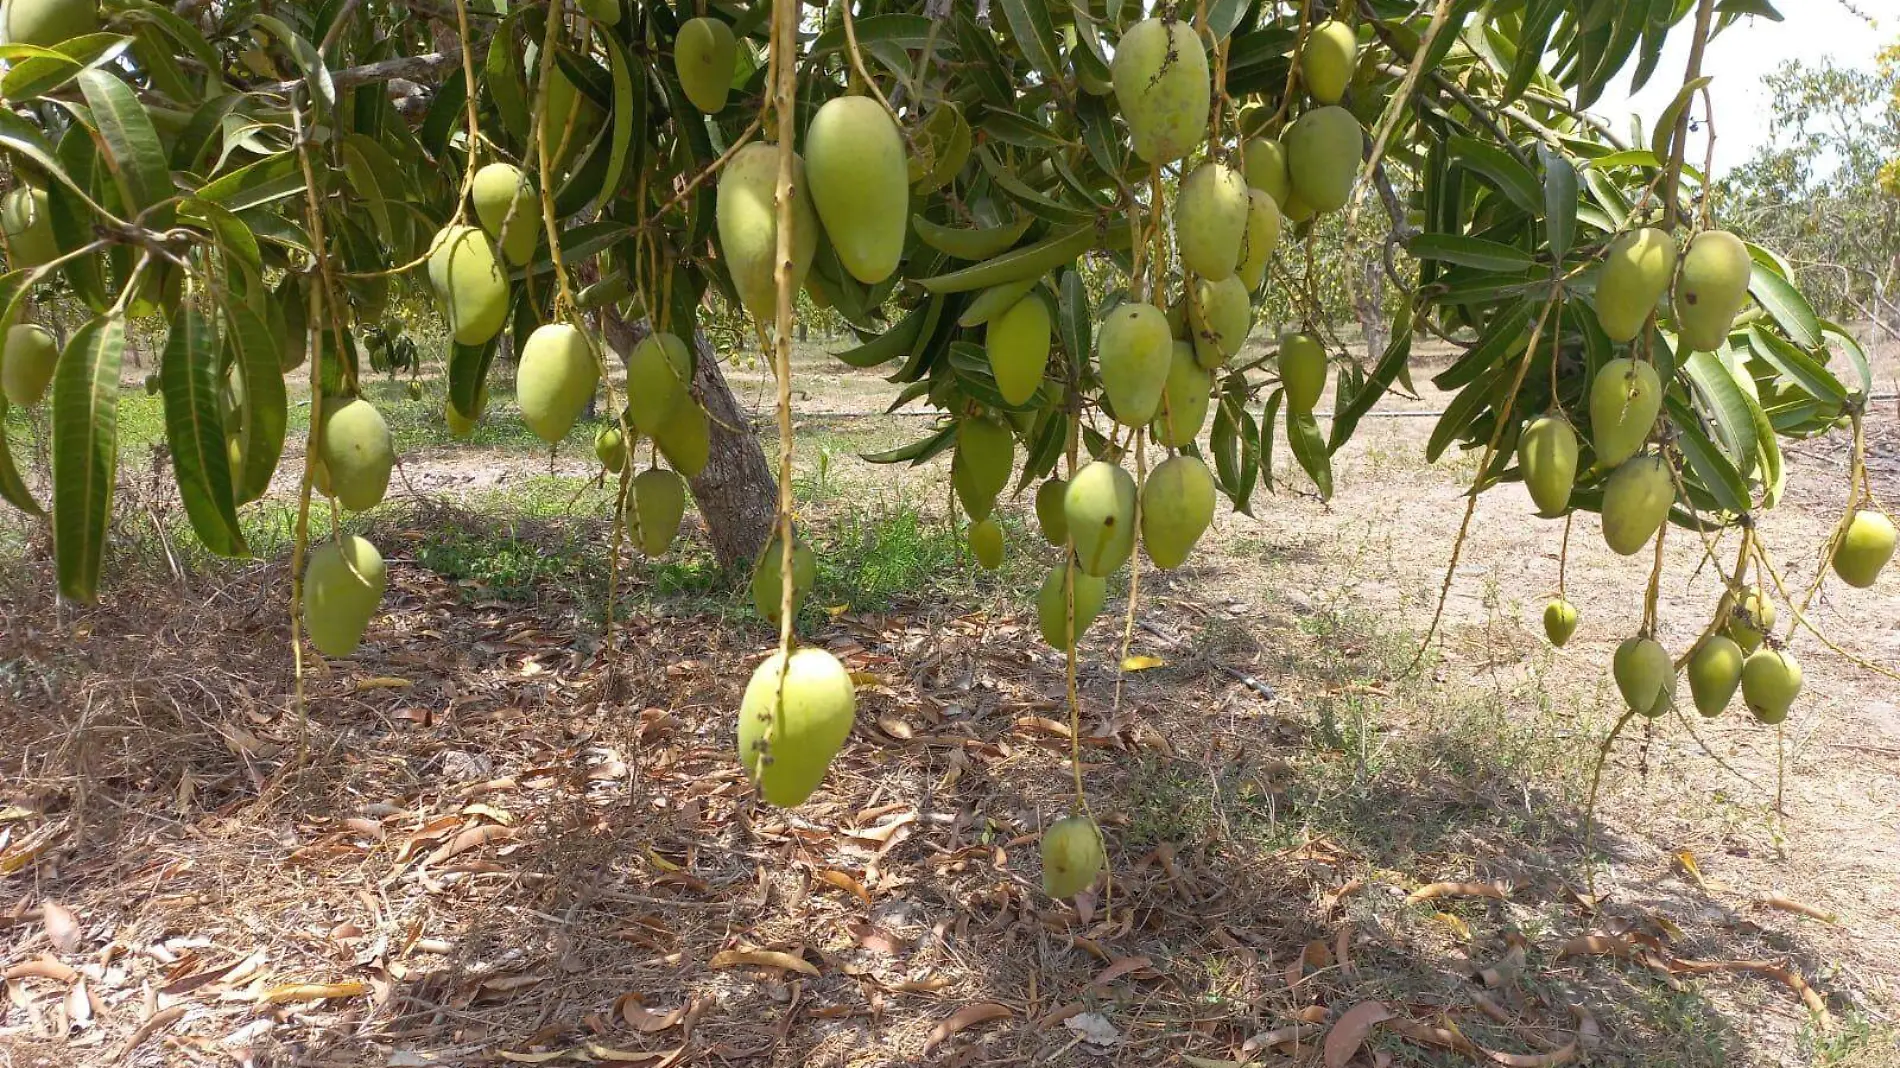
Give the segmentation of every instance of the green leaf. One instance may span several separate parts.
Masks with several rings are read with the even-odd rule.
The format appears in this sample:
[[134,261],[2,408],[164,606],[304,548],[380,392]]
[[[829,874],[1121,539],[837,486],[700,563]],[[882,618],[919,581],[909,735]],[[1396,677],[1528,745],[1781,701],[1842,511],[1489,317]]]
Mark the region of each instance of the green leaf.
[[[879,334],[855,348],[832,352],[833,356],[850,366],[865,369],[878,366],[910,351],[922,332],[930,312],[927,302],[911,309],[902,319]],[[933,297],[937,302],[944,298]]]
[[498,336],[479,346],[467,346],[452,341],[448,365],[448,399],[458,412],[472,420],[480,415],[483,389],[494,356],[498,347]]
[[930,435],[919,441],[884,452],[859,454],[865,461],[876,464],[891,464],[903,462],[922,463],[954,445],[956,430],[955,420],[946,420]]
[[[1395,313],[1390,342],[1365,384],[1353,394],[1350,400],[1338,413],[1332,425],[1328,451],[1334,454],[1350,439],[1360,421],[1392,386],[1409,363],[1413,336],[1410,307],[1402,302]],[[1270,444],[1271,420],[1268,416],[1263,424],[1263,451]]]
[[1408,250],[1415,258],[1437,260],[1488,271],[1519,272],[1528,270],[1536,265],[1532,254],[1514,247],[1485,239],[1452,234],[1419,234],[1408,243]]
[[1754,423],[1758,452],[1759,480],[1763,488],[1762,503],[1763,508],[1773,508],[1783,492],[1785,481],[1785,471],[1774,426],[1754,393],[1755,386],[1738,359],[1732,363],[1724,361],[1724,366],[1735,380],[1748,406],[1750,416]]
[[130,46],[132,38],[114,33],[95,33],[74,38],[48,48],[19,44],[0,45],[0,57],[12,61],[10,68],[0,82],[0,96],[11,102],[19,102],[53,92],[86,70],[105,65],[118,58]]
[[170,221],[170,212],[159,207],[175,195],[166,157],[152,121],[129,85],[104,70],[87,70],[77,79],[90,109],[108,163],[127,208],[135,214],[158,208],[146,220],[149,227],[163,229]]
[[160,365],[167,442],[171,449],[175,476],[190,523],[207,550],[229,557],[248,555],[235,512],[235,497],[220,396],[223,384],[218,360],[218,339],[214,322],[188,299],[174,315]]
[[[930,36],[931,19],[920,15],[898,14],[869,15],[854,18],[853,28],[861,50],[877,43],[889,43],[905,49],[921,49]],[[848,42],[841,21],[814,39],[804,54],[806,58],[815,58],[845,51]],[[938,44],[944,43],[940,34]]]
[[[530,121],[529,103],[530,93],[526,83],[523,57],[516,45],[513,29],[525,8],[506,18],[491,40],[482,81],[505,131],[517,143],[525,143],[528,137]],[[447,125],[451,130],[456,123],[452,116]]]
[[1091,222],[1060,231],[1034,244],[1008,252],[978,264],[945,274],[919,279],[917,283],[932,293],[963,292],[1038,276],[1073,260],[1095,244],[1095,228]]
[[1718,13],[1733,16],[1756,16],[1763,17],[1775,22],[1781,22],[1785,19],[1769,0],[1721,0],[1716,9]]
[[[1750,292],[1793,342],[1802,349],[1813,351],[1820,348],[1822,343],[1819,319],[1806,298],[1785,278],[1759,261],[1753,264],[1749,288]],[[1751,256],[1755,254],[1757,247],[1750,245]],[[1768,255],[1765,249],[1760,255]]]
[[1449,141],[1452,161],[1484,178],[1526,213],[1535,216],[1543,199],[1539,184],[1528,168],[1501,149],[1470,136],[1456,136]]
[[1710,84],[1714,78],[1704,75],[1685,83],[1658,119],[1651,138],[1651,151],[1657,159],[1668,159],[1672,153],[1675,132],[1683,114],[1690,104],[1696,92]]
[[618,40],[608,36],[609,54],[614,94],[611,152],[596,205],[606,205],[617,195],[631,150],[646,123],[646,98],[643,81],[636,84],[636,75],[644,75],[644,69],[635,66]]
[[355,199],[369,215],[385,248],[396,249],[401,247],[391,213],[390,198],[384,191],[377,175],[357,139],[364,135],[353,134],[343,139],[339,147],[345,176],[356,195]]
[[1287,422],[1288,442],[1295,459],[1315,483],[1322,501],[1329,500],[1333,492],[1333,483],[1329,451],[1312,413],[1295,414],[1289,409]]
[[197,197],[218,204],[235,213],[241,213],[304,192],[305,182],[296,153],[287,151],[261,160],[219,177],[200,188]]
[[1058,286],[1058,330],[1064,350],[1076,368],[1084,367],[1092,351],[1092,311],[1085,281],[1077,270],[1069,269],[1062,273]]
[[1544,198],[1546,233],[1554,260],[1561,263],[1572,247],[1578,218],[1578,176],[1575,168],[1565,156],[1540,143],[1538,152],[1545,169]]
[[61,356],[53,383],[53,439],[52,460],[55,558],[60,592],[68,599],[89,603],[96,600],[103,563],[116,471],[116,421],[120,376],[126,337],[126,322],[122,313],[90,320],[76,331]]
[[0,496],[24,513],[37,517],[44,517],[44,511],[32,495],[14,464],[5,431],[5,420],[8,404],[4,394],[0,392]]
[[1859,341],[1841,325],[1822,320],[1822,330],[1825,337],[1834,340],[1837,344],[1833,347],[1844,353],[1855,368],[1859,385],[1858,391],[1862,397],[1870,397],[1873,389],[1873,378],[1867,353]]
[[979,117],[976,127],[994,140],[1036,151],[1069,148],[1071,143],[1057,136],[1041,123],[1012,111],[994,107],[985,107]]
[[1526,7],[1518,37],[1518,50],[1502,95],[1505,102],[1513,101],[1527,89],[1537,75],[1553,29],[1559,16],[1563,13],[1568,0],[1530,0]]
[[239,505],[261,498],[268,489],[281,457],[286,433],[288,399],[280,362],[280,348],[266,320],[249,304],[227,299],[222,308],[235,363],[244,383],[241,429],[241,467],[233,476],[234,499]]
[[1684,367],[1703,410],[1708,416],[1724,450],[1733,461],[1742,476],[1746,476],[1756,465],[1759,448],[1754,417],[1749,408],[1748,399],[1722,360],[1712,353],[1699,352],[1691,355]]
[[1274,446],[1274,436],[1285,389],[1277,388],[1272,391],[1265,405],[1259,421],[1260,434],[1258,447],[1262,486],[1268,493],[1275,492],[1273,470]]
[[203,102],[193,113],[182,132],[174,140],[170,157],[170,167],[176,171],[194,171],[201,166],[215,139],[222,130],[225,119],[245,97],[237,93],[222,93]]
[[1052,84],[1064,81],[1064,69],[1055,33],[1050,21],[1045,0],[996,0],[1006,16],[1015,41],[1025,58]]
[[1432,430],[1426,449],[1426,461],[1434,464],[1449,445],[1466,431],[1490,406],[1493,400],[1504,388],[1506,375],[1510,369],[1508,365],[1493,368],[1479,377],[1466,387],[1449,403]]
[[301,72],[314,103],[318,105],[319,120],[336,106],[336,91],[331,76],[321,55],[307,40],[278,18],[261,14],[252,14],[253,24],[279,40]]
[[1676,436],[1676,442],[1689,466],[1719,506],[1728,512],[1738,515],[1749,512],[1750,500],[1746,483],[1734,465],[1703,433],[1694,413],[1677,397],[1669,396],[1667,404]]
[[1527,296],[1494,314],[1476,344],[1445,370],[1434,377],[1433,384],[1443,390],[1457,389],[1494,368],[1501,362],[1521,351],[1528,342],[1527,336],[1535,302]]
[[1769,364],[1804,392],[1822,403],[1829,411],[1838,411],[1846,400],[1847,390],[1831,372],[1810,354],[1776,334],[1756,326],[1748,330],[1751,351]]
[[1240,427],[1234,408],[1229,398],[1223,396],[1215,410],[1209,437],[1209,450],[1212,454],[1216,479],[1224,495],[1238,507],[1241,503]]

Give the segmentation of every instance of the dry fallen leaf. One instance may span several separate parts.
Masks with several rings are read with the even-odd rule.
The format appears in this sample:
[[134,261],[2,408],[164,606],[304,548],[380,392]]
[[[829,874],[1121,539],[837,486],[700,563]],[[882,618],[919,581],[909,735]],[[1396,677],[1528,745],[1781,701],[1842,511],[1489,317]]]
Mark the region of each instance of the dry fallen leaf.
[[624,1051],[600,1045],[591,1041],[584,1044],[587,1053],[599,1060],[612,1063],[639,1064],[646,1065],[650,1068],[666,1068],[677,1063],[686,1051],[684,1046],[669,1051],[655,1052]]
[[831,886],[852,894],[861,900],[867,908],[873,904],[869,893],[860,881],[843,871],[824,869],[817,872],[817,878]]
[[552,1051],[533,1053],[520,1053],[503,1050],[495,1051],[499,1056],[508,1062],[528,1064],[543,1064],[566,1058],[577,1050],[561,1049]]
[[1838,916],[1817,907],[1793,900],[1778,893],[1771,893],[1759,899],[1760,905],[1804,916],[1831,924],[1839,923]]
[[1674,857],[1677,862],[1692,879],[1698,887],[1706,891],[1709,887],[1700,870],[1694,853],[1688,849],[1678,850]]
[[1501,900],[1506,896],[1504,889],[1496,884],[1476,882],[1436,882],[1419,888],[1408,895],[1406,902],[1410,904],[1447,897],[1482,897]]
[[258,1000],[264,1004],[283,1004],[362,996],[370,991],[368,984],[358,981],[347,981],[338,983],[320,984],[294,984],[269,988]]
[[48,954],[37,958],[10,966],[0,973],[0,979],[40,978],[53,980],[64,983],[70,982],[78,976],[78,972]]
[[1634,956],[1634,949],[1626,940],[1606,935],[1586,935],[1569,939],[1560,946],[1557,953],[1558,960],[1569,956],[1609,955],[1626,958]]
[[793,971],[813,977],[820,975],[818,968],[801,957],[782,952],[762,950],[725,950],[715,955],[709,963],[709,968],[718,969],[745,967],[762,967]]
[[992,1020],[1011,1018],[1014,1012],[1007,1007],[996,1003],[984,1002],[966,1006],[936,1025],[928,1035],[924,1050],[927,1054],[944,1041],[970,1027]]
[[1078,1034],[1084,1042],[1097,1047],[1113,1047],[1120,1042],[1121,1036],[1119,1032],[1103,1013],[1083,1012],[1065,1019],[1062,1025]]
[[844,928],[861,947],[880,953],[895,955],[904,952],[906,945],[904,941],[867,922],[853,920],[845,922]]
[[1121,669],[1126,672],[1140,672],[1164,666],[1166,662],[1162,659],[1151,655],[1138,654],[1125,657],[1121,662]]
[[516,828],[495,824],[482,824],[464,829],[429,855],[424,865],[432,868],[455,856],[491,842],[509,840],[517,836]]
[[1325,1068],[1343,1068],[1357,1052],[1376,1025],[1391,1018],[1393,1014],[1383,1002],[1369,1001],[1359,1003],[1346,1010],[1328,1033],[1324,1041],[1322,1059]]
[[653,1033],[665,1030],[677,1025],[686,1016],[687,1010],[685,1006],[662,1012],[651,1009],[640,1002],[634,994],[627,994],[618,999],[615,1011],[628,1025],[643,1033]]
[[82,933],[78,918],[72,911],[49,898],[42,901],[42,918],[45,931],[54,948],[61,952],[71,952],[78,947]]

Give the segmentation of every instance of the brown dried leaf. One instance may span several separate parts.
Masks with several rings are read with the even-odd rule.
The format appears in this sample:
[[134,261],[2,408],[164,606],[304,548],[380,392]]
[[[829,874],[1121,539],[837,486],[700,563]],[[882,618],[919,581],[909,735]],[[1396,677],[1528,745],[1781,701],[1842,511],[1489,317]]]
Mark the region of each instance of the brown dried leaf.
[[1467,1053],[1475,1052],[1476,1046],[1453,1026],[1435,1026],[1402,1017],[1394,1017],[1385,1024],[1393,1032],[1410,1041],[1420,1044],[1456,1050]]
[[1634,954],[1634,947],[1624,939],[1605,935],[1593,934],[1573,938],[1566,941],[1558,948],[1557,959],[1572,956],[1608,955],[1624,958],[1631,958]]
[[77,916],[70,910],[49,898],[42,901],[42,920],[46,934],[56,949],[61,952],[71,952],[78,947],[82,934],[81,926]]
[[1324,1033],[1322,1027],[1310,1024],[1296,1024],[1256,1034],[1242,1044],[1242,1053],[1249,1053],[1266,1049],[1290,1049],[1296,1052]]
[[78,972],[49,955],[44,955],[37,958],[13,965],[0,972],[0,978],[10,980],[28,978],[39,978],[52,980],[64,983],[70,982],[78,976]]
[[1696,974],[1715,972],[1735,972],[1761,975],[1782,983],[1799,996],[1807,1008],[1816,1018],[1818,1026],[1823,1030],[1831,1029],[1833,1021],[1823,999],[1802,977],[1783,965],[1767,961],[1701,961],[1678,958],[1670,963],[1672,970]]
[[429,855],[424,865],[428,867],[433,867],[455,856],[492,842],[510,840],[516,837],[518,832],[515,828],[496,824],[483,824],[465,828]]
[[318,984],[314,983],[285,985],[271,988],[265,991],[258,1000],[264,1004],[283,1004],[316,1001],[333,998],[346,998],[366,995],[370,990],[369,984],[359,981],[348,981],[338,983]]
[[1804,916],[1830,924],[1838,923],[1838,916],[1817,907],[1793,900],[1778,893],[1770,893],[1757,900],[1760,905]]
[[496,1050],[497,1055],[503,1059],[512,1063],[535,1064],[551,1063],[558,1060],[566,1058],[577,1051],[572,1049],[563,1049],[551,1051],[532,1053],[520,1053],[503,1050]]
[[966,1006],[936,1025],[928,1035],[924,1050],[926,1054],[951,1037],[971,1027],[988,1021],[1013,1017],[1013,1011],[1007,1007],[993,1002],[984,1002]]
[[1152,961],[1148,956],[1120,957],[1102,971],[1093,982],[1093,986],[1105,986],[1120,978],[1146,970],[1152,970]]
[[708,964],[715,970],[742,967],[763,967],[792,971],[814,977],[819,975],[819,969],[801,957],[782,952],[763,950],[724,950],[715,955]]
[[187,1005],[174,1005],[156,1013],[139,1025],[126,1040],[124,1044],[119,1050],[119,1059],[123,1059],[148,1039],[159,1032],[168,1028],[186,1015]]
[[643,1033],[654,1033],[668,1029],[679,1024],[685,1017],[688,1011],[686,1005],[663,1012],[650,1009],[639,1001],[637,995],[627,994],[618,999],[614,1011],[630,1026]]
[[684,1046],[668,1051],[656,1052],[624,1051],[608,1047],[589,1041],[584,1044],[587,1052],[595,1058],[605,1062],[647,1065],[651,1068],[669,1068],[683,1057],[685,1050]]
[[1512,945],[1503,958],[1493,965],[1480,971],[1479,977],[1488,988],[1496,989],[1514,982],[1524,969],[1525,963],[1525,949],[1520,945]]
[[844,928],[861,947],[877,952],[892,955],[900,954],[906,950],[906,943],[895,936],[867,922],[853,920],[845,922]]
[[1478,882],[1436,882],[1419,888],[1408,895],[1406,900],[1408,904],[1448,897],[1480,897],[1502,900],[1506,897],[1506,890],[1497,884]]
[[817,871],[816,875],[818,879],[833,887],[854,895],[868,908],[872,906],[871,896],[860,881],[847,873],[837,870],[825,869]]
[[1394,1015],[1383,1002],[1369,1001],[1359,1003],[1346,1010],[1328,1033],[1324,1042],[1322,1060],[1326,1068],[1343,1068],[1355,1055],[1374,1027]]
[[1705,891],[1709,889],[1709,885],[1700,871],[1695,854],[1687,849],[1681,849],[1673,856],[1680,867],[1690,876],[1697,886]]

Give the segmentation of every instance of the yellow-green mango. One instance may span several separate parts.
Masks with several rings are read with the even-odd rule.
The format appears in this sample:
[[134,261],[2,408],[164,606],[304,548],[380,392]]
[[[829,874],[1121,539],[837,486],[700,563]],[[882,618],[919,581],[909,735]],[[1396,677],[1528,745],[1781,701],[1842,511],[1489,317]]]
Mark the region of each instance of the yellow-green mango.
[[515,266],[525,266],[532,257],[540,237],[542,218],[539,200],[530,179],[513,165],[499,162],[486,165],[476,172],[471,193],[472,202],[478,219],[487,235],[500,245],[507,262]]
[[1068,533],[1064,501],[1067,481],[1059,478],[1049,478],[1039,485],[1035,498],[1035,510],[1043,537],[1050,545],[1059,547],[1068,543]]
[[1836,548],[1831,561],[1833,569],[1842,580],[1857,588],[1867,588],[1874,585],[1881,571],[1894,554],[1896,546],[1896,529],[1894,523],[1882,513],[1869,509],[1861,509],[1856,512]]
[[1686,666],[1692,697],[1699,713],[1706,718],[1718,717],[1726,707],[1740,684],[1744,665],[1744,653],[1732,639],[1716,633],[1707,637],[1699,644]]
[[1328,378],[1328,360],[1324,349],[1317,339],[1306,333],[1292,333],[1282,337],[1278,360],[1280,377],[1285,391],[1286,410],[1293,415],[1305,415],[1312,412],[1321,396]]
[[599,375],[592,342],[580,330],[564,322],[537,327],[523,346],[516,374],[516,394],[523,421],[536,436],[553,445],[564,439],[596,391]]
[[1031,292],[985,325],[985,349],[1000,395],[1010,405],[1023,405],[1031,399],[1042,382],[1050,352],[1052,337],[1052,317],[1047,303],[1040,295]]
[[1014,440],[1008,428],[993,419],[972,416],[958,422],[952,468],[953,487],[963,507],[972,520],[979,521],[990,515],[1001,492],[1007,487],[1013,467]]
[[[766,619],[775,624],[779,621],[782,598],[781,576],[783,563],[782,542],[775,533],[763,550],[755,567],[750,585],[750,592],[756,610]],[[803,539],[795,536],[793,544],[793,613],[795,617],[814,585],[816,572],[815,555]]]
[[477,388],[476,411],[472,414],[463,413],[450,398],[445,397],[443,411],[446,424],[453,438],[460,440],[471,436],[485,409],[487,398],[486,382]]
[[1742,668],[1741,687],[1745,703],[1759,722],[1771,725],[1783,723],[1803,684],[1803,673],[1796,659],[1788,651],[1762,647],[1748,656]]
[[[777,221],[775,196],[778,173],[778,146],[758,141],[737,151],[720,174],[716,196],[716,216],[720,250],[744,308],[761,323],[775,322],[777,298],[774,268],[777,251]],[[803,285],[817,247],[819,224],[808,193],[803,162],[795,158],[792,228],[792,285],[795,290]]]
[[1595,300],[1599,323],[1611,342],[1619,344],[1629,342],[1638,335],[1672,281],[1677,261],[1677,246],[1665,231],[1655,228],[1644,228],[1625,233],[1612,242],[1606,253],[1597,286]]
[[1338,104],[1352,78],[1357,61],[1358,42],[1354,29],[1338,20],[1328,20],[1310,28],[1299,55],[1302,82],[1310,96],[1321,104]]
[[1164,311],[1149,304],[1129,302],[1117,306],[1109,312],[1099,332],[1097,352],[1098,369],[1105,394],[1117,422],[1127,426],[1143,426],[1151,421],[1158,407],[1170,368],[1173,342]]
[[1613,657],[1613,677],[1620,693],[1629,708],[1647,716],[1657,716],[1667,710],[1669,698],[1673,695],[1675,669],[1668,653],[1660,643],[1651,638],[1631,637],[1620,644]]
[[1099,460],[1083,466],[1070,480],[1065,490],[1064,507],[1070,539],[1075,549],[1078,566],[1084,573],[1100,578],[1111,574],[1130,558],[1134,543],[1137,488],[1132,477],[1117,464]]
[[627,357],[627,415],[635,430],[648,435],[654,435],[678,405],[689,402],[687,385],[692,375],[692,356],[685,340],[669,332],[653,332],[642,339]]
[[909,221],[909,186],[906,151],[899,129],[880,103],[869,96],[846,96],[829,99],[811,119],[803,145],[811,199],[829,241],[846,270],[858,280],[872,286],[891,276],[901,258]]
[[737,56],[737,44],[730,27],[722,21],[708,17],[699,17],[687,21],[681,25],[674,44],[675,69],[682,88],[692,105],[705,114],[716,114],[725,107],[733,81]]
[[689,480],[699,477],[709,463],[711,423],[708,415],[690,397],[678,404],[652,436],[669,465]]
[[1117,103],[1128,125],[1135,153],[1144,161],[1159,166],[1182,158],[1204,141],[1210,111],[1211,87],[1206,51],[1198,34],[1187,22],[1148,18],[1129,28],[1117,43],[1110,70]]
[[1357,121],[1349,111],[1336,106],[1325,106],[1306,112],[1291,125],[1284,138],[1292,189],[1303,202],[1319,213],[1335,210],[1347,204],[1363,158],[1364,134]]
[[1239,262],[1248,223],[1249,208],[1248,187],[1240,172],[1219,161],[1209,160],[1196,167],[1181,183],[1173,206],[1173,220],[1180,263],[1191,273],[1215,282],[1233,275]]
[[36,324],[25,323],[12,326],[6,330],[4,345],[0,350],[0,391],[11,405],[23,408],[33,407],[43,397],[53,376],[60,354],[59,346],[52,334]]
[[1285,200],[1280,204],[1284,219],[1297,225],[1313,218],[1317,213],[1315,207],[1296,189],[1292,189]]
[[1578,624],[1579,614],[1574,605],[1563,598],[1559,597],[1550,600],[1545,607],[1543,614],[1543,624],[1547,637],[1553,646],[1563,648],[1574,633]]
[[595,454],[605,469],[616,474],[624,470],[628,457],[628,450],[626,442],[620,430],[613,426],[604,426],[597,431],[594,444]]
[[1618,467],[1605,483],[1601,512],[1603,537],[1610,548],[1620,555],[1628,556],[1639,552],[1657,532],[1665,521],[1675,500],[1675,489],[1670,464],[1663,458],[1653,454],[1634,458]]
[[1254,137],[1247,141],[1243,150],[1243,162],[1246,178],[1250,187],[1267,193],[1278,206],[1284,207],[1290,192],[1290,178],[1285,149],[1279,141],[1263,137]]
[[1200,457],[1184,453],[1169,457],[1150,471],[1140,491],[1142,544],[1149,558],[1157,567],[1166,570],[1181,566],[1211,523],[1216,506],[1216,489],[1213,477]]
[[[1054,567],[1039,588],[1037,600],[1039,630],[1045,641],[1056,650],[1068,650],[1089,627],[1101,610],[1106,597],[1106,580],[1089,575],[1078,568],[1072,570],[1065,561]],[[1069,627],[1068,576],[1074,574],[1074,626],[1072,635]]]
[[662,468],[650,468],[633,478],[632,490],[640,544],[645,556],[656,557],[664,554],[679,531],[686,505],[686,483],[676,472]]
[[1652,453],[1637,457],[1616,469],[1604,483],[1601,509],[1602,529],[1606,543],[1620,555],[1631,555],[1642,549],[1666,520],[1675,499],[1673,468],[1661,455]]
[[971,523],[967,534],[968,544],[978,564],[985,570],[995,570],[1001,565],[1004,549],[1004,538],[1001,528],[990,518]]
[[50,48],[73,38],[97,32],[99,28],[98,0],[7,0],[4,6],[5,42],[12,44],[33,45]]
[[1194,280],[1195,298],[1189,305],[1189,316],[1197,360],[1203,367],[1211,370],[1219,367],[1239,352],[1252,326],[1252,310],[1249,293],[1242,279],[1232,276],[1219,281]]
[[1052,898],[1063,899],[1073,897],[1092,886],[1105,866],[1105,853],[1099,828],[1087,816],[1067,816],[1044,830],[1040,846],[1045,894]]
[[1663,390],[1656,371],[1650,364],[1626,358],[1608,361],[1598,372],[1591,385],[1590,406],[1592,437],[1598,466],[1608,468],[1620,464],[1641,450],[1652,431],[1663,402]]
[[1674,311],[1680,330],[1680,347],[1684,352],[1713,351],[1722,347],[1747,298],[1753,264],[1745,244],[1730,232],[1710,229],[1693,238],[1683,259],[1675,296]]
[[501,330],[509,308],[510,283],[487,236],[479,228],[451,225],[438,232],[432,242],[427,262],[428,278],[455,341],[466,346],[482,346]]
[[1725,591],[1718,608],[1717,617],[1722,623],[1725,633],[1738,644],[1744,653],[1751,653],[1761,646],[1764,636],[1774,628],[1776,613],[1773,602],[1760,587],[1751,587],[1738,601],[1733,590]]
[[342,507],[351,511],[364,511],[380,503],[385,496],[395,457],[392,437],[382,416],[366,399],[358,398],[326,398],[319,454],[329,491]]
[[1520,436],[1517,452],[1520,470],[1527,489],[1541,514],[1548,517],[1560,515],[1566,510],[1574,486],[1578,463],[1579,447],[1575,432],[1560,414],[1550,414],[1533,419]]
[[1192,345],[1183,341],[1174,341],[1170,367],[1160,406],[1151,426],[1156,441],[1165,446],[1177,448],[1194,442],[1205,422],[1210,406],[1212,379],[1211,372],[1201,368],[1195,358]]
[[345,657],[355,652],[371,617],[376,611],[387,584],[386,564],[374,546],[361,536],[349,535],[323,543],[311,552],[304,573],[302,619],[313,645],[326,656]]
[[0,199],[0,235],[4,235],[8,257],[7,269],[14,270],[37,267],[56,258],[59,254],[57,242],[51,226],[47,195],[44,191],[20,184]]
[[1276,203],[1268,193],[1258,189],[1249,189],[1249,205],[1240,261],[1236,272],[1249,293],[1259,290],[1264,281],[1271,256],[1278,244],[1283,227],[1281,213]]
[[834,656],[823,650],[807,646],[792,653],[788,663],[782,650],[771,655],[754,671],[743,696],[738,727],[738,745],[741,761],[766,801],[784,808],[804,802],[816,789],[853,727],[856,709],[854,686],[849,672]]

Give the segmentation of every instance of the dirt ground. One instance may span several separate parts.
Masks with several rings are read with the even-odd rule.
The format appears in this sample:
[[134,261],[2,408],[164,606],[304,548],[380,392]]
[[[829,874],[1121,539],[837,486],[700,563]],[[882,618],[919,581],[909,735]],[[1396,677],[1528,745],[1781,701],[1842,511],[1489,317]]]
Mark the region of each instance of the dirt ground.
[[[1621,708],[1607,677],[1611,650],[1638,627],[1650,559],[1611,555],[1587,515],[1571,529],[1564,587],[1583,619],[1567,649],[1548,648],[1538,617],[1557,585],[1564,524],[1537,519],[1515,485],[1479,500],[1434,646],[1412,667],[1437,601],[1475,458],[1420,462],[1440,394],[1388,402],[1336,459],[1337,497],[1321,503],[1282,446],[1255,516],[1223,515],[1187,567],[1141,573],[1131,643],[1146,669],[1118,672],[1125,583],[1082,645],[1080,738],[1069,729],[1062,662],[1036,636],[1030,595],[1055,553],[1036,537],[1026,498],[1007,507],[1011,560],[996,576],[977,572],[942,530],[945,468],[872,468],[854,455],[920,437],[923,420],[882,414],[885,384],[812,359],[801,404],[801,421],[800,491],[807,527],[844,580],[804,633],[860,673],[858,728],[817,796],[791,812],[758,803],[731,751],[738,691],[774,639],[690,543],[671,561],[622,561],[616,642],[602,647],[607,498],[586,485],[585,451],[420,448],[405,455],[403,489],[365,524],[393,563],[385,609],[355,658],[306,663],[307,722],[295,715],[283,555],[219,566],[121,546],[142,580],[113,582],[97,609],[55,604],[44,543],[28,532],[0,569],[0,1065],[982,1065],[1458,1064],[1671,1066],[1900,1065],[1900,685],[1795,632],[1806,688],[1785,728],[1677,715],[1630,728],[1611,747],[1592,829],[1583,815],[1596,754]],[[1759,530],[1797,603],[1845,492],[1843,443],[1792,446],[1791,498]],[[1069,905],[1041,894],[1038,833],[1073,805],[1071,751],[1108,842],[1111,879]],[[1900,576],[1869,590],[1826,586],[1810,617],[1848,655],[1900,670]],[[1667,537],[1659,638],[1679,652],[1699,636],[1721,594],[1691,533]],[[1900,414],[1888,399],[1868,422],[1877,494],[1900,502]],[[742,401],[766,407],[757,373],[733,369]],[[858,603],[853,586],[889,581],[891,596]]]

